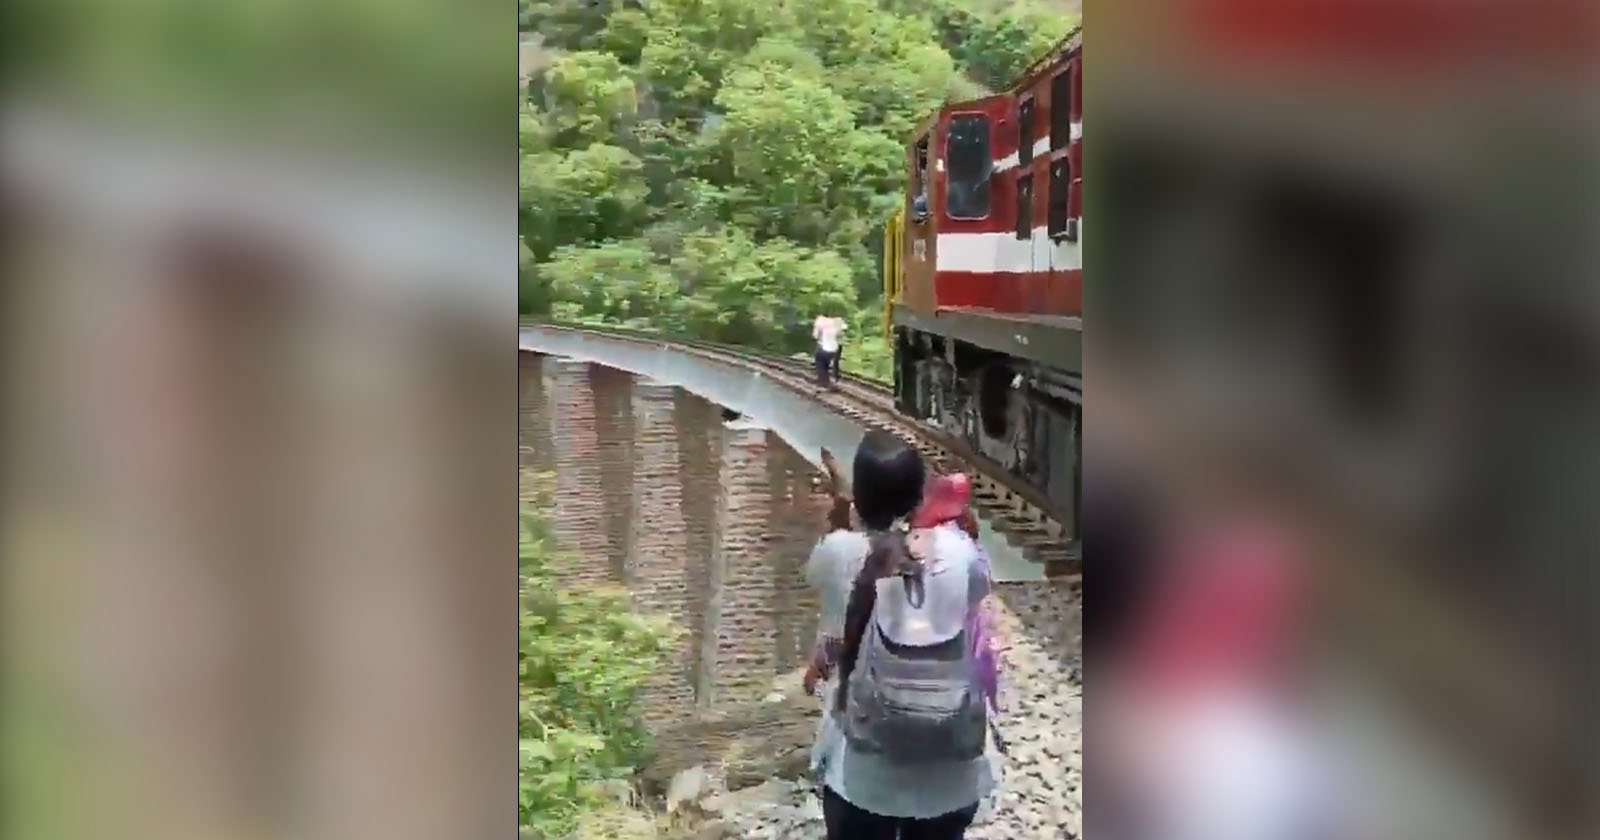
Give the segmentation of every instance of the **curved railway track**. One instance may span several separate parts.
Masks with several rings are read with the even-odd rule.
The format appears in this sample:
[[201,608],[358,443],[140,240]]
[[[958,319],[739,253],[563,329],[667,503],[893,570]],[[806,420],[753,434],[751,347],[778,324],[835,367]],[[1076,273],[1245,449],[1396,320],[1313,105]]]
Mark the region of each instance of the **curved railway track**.
[[1016,479],[991,460],[972,451],[964,441],[937,428],[897,413],[891,391],[884,384],[859,376],[845,375],[836,390],[825,390],[815,385],[810,361],[700,340],[630,329],[554,323],[538,323],[543,328],[589,333],[675,349],[729,366],[761,373],[771,380],[824,405],[868,428],[888,431],[916,448],[937,472],[965,472],[972,477],[974,504],[991,527],[1028,559],[1043,565],[1047,576],[1080,581],[1081,545],[1067,534],[1062,517],[1037,490]]

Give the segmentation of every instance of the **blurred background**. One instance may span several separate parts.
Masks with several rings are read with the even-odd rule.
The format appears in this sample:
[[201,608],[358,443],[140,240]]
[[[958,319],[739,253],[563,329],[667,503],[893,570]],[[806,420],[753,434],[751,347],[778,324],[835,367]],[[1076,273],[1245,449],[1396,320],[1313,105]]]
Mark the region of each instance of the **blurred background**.
[[[517,191],[510,4],[411,0],[23,0],[4,9],[0,213],[5,253],[0,498],[5,635],[0,786],[5,836],[36,838],[506,837],[516,829],[513,382]],[[1089,257],[1088,554],[1090,824],[1107,837],[1593,837],[1596,490],[1595,182],[1595,8],[1572,0],[1181,0],[1088,3]]]
[[1086,106],[1092,117],[1088,314],[1087,555],[1095,572],[1085,639],[1098,649],[1087,696],[1088,821],[1113,836],[1593,837],[1595,741],[1592,730],[1597,478],[1596,198],[1593,4],[1492,2],[1189,0],[1136,4],[1090,1]]
[[516,268],[512,8],[498,3],[29,0],[6,6],[0,195],[5,247],[3,481],[4,667],[3,834],[43,838],[512,837],[516,826],[514,301]]

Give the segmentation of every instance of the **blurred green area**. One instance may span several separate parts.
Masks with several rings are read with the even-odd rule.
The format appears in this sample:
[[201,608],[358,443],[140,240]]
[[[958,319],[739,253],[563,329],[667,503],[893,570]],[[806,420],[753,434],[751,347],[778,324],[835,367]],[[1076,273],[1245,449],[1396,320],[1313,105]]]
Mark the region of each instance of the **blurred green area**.
[[[76,688],[68,648],[84,639],[75,627],[83,615],[80,587],[83,543],[66,520],[38,509],[14,509],[0,520],[0,540],[7,558],[0,593],[0,613],[4,618],[4,633],[0,635],[0,661],[5,664],[0,683],[0,706],[11,723],[0,743],[0,836],[54,840],[92,836],[106,827],[104,818],[117,791],[108,790],[110,779],[126,780],[107,748],[107,740],[86,728],[90,715],[81,707],[82,695]],[[98,785],[86,791],[82,781],[97,770]]]
[[526,315],[648,329],[790,355],[810,351],[812,319],[827,312],[850,320],[843,363],[852,372],[887,380],[891,354],[882,333],[882,226],[902,200],[906,147],[916,126],[945,101],[969,98],[1006,84],[1078,23],[1078,16],[1059,3],[872,0],[656,0],[647,4],[561,0],[521,0],[523,99],[519,115],[519,311]]
[[21,0],[9,5],[3,37],[13,95],[135,120],[230,128],[248,137],[327,138],[384,145],[492,149],[505,140],[513,58],[508,7],[490,2],[445,3],[434,0],[266,0],[257,3],[214,0]]

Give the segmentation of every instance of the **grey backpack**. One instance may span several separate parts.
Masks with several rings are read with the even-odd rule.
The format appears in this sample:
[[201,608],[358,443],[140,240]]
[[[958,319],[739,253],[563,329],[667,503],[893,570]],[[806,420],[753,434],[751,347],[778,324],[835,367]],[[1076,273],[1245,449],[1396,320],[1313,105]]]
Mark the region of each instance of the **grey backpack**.
[[879,624],[876,611],[863,637],[854,671],[850,674],[842,729],[853,750],[881,755],[897,765],[975,759],[983,755],[987,726],[987,716],[981,687],[976,675],[967,631],[932,646],[905,646],[887,638]]

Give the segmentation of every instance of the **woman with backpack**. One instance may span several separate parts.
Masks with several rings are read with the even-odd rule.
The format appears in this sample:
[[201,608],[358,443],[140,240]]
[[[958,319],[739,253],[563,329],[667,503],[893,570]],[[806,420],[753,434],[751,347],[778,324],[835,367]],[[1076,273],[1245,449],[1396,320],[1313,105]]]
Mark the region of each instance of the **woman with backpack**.
[[863,530],[835,530],[817,543],[807,570],[823,597],[822,633],[829,641],[812,670],[833,676],[824,690],[825,712],[812,766],[820,782],[829,840],[954,840],[962,837],[995,780],[985,751],[989,718],[968,624],[991,585],[975,543],[957,527],[911,528],[909,521],[923,501],[927,470],[917,452],[887,432],[873,431],[863,438],[853,464],[853,502]]

